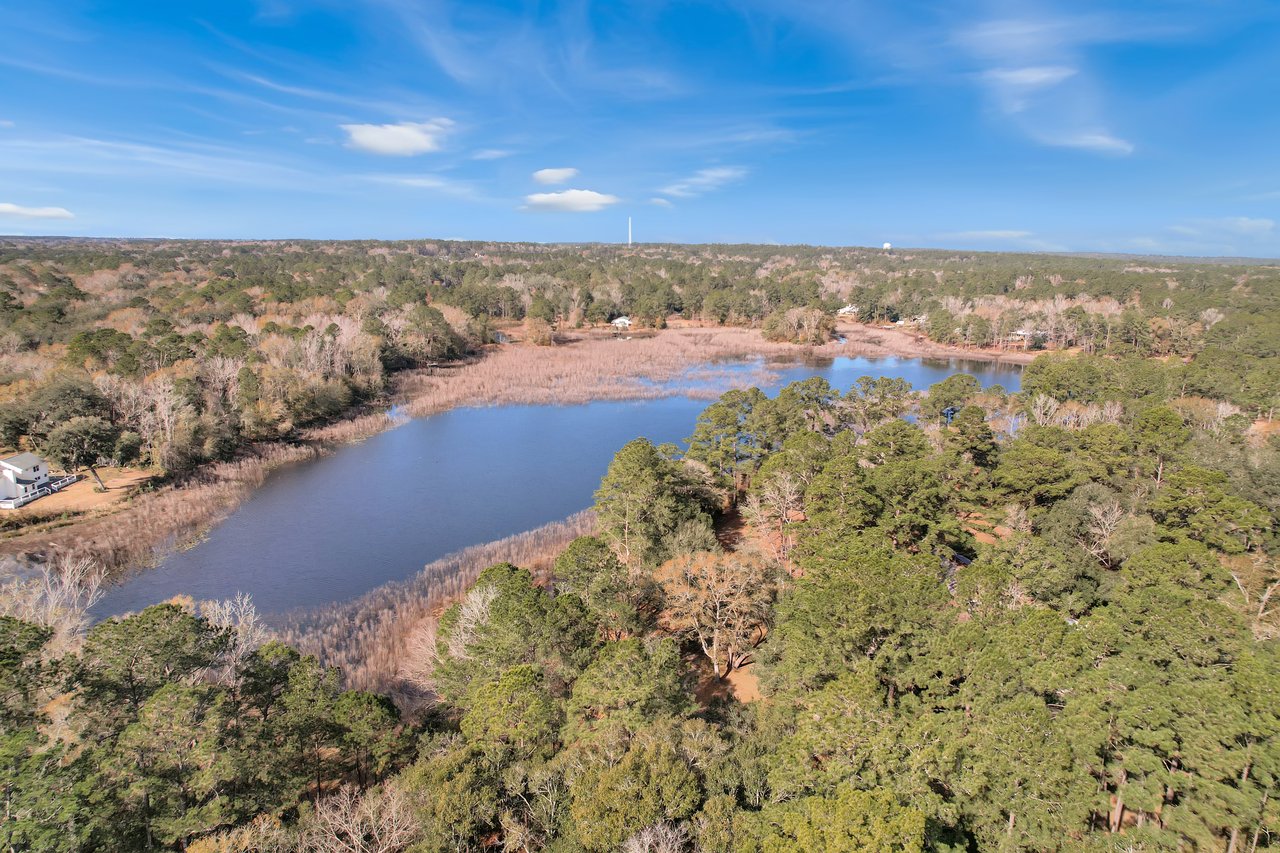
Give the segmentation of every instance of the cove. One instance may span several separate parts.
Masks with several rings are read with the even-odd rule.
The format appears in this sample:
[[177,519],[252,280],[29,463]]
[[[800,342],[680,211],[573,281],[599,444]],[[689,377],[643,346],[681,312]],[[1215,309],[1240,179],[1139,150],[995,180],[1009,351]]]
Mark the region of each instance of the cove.
[[[495,540],[563,518],[593,504],[593,494],[614,453],[627,442],[643,435],[656,443],[684,441],[710,400],[674,396],[625,402],[462,408],[415,420],[319,459],[274,471],[260,489],[194,547],[169,554],[157,568],[137,574],[109,590],[92,612],[98,618],[134,611],[180,594],[206,601],[248,592],[261,612],[272,613],[351,599],[381,584],[411,576],[426,563],[469,546]],[[710,365],[721,378],[748,388],[766,367],[773,379],[761,388],[772,396],[784,384],[819,375],[843,393],[862,375],[904,378],[920,391],[954,373],[971,373],[987,388],[998,383],[1011,392],[1020,388],[1021,366],[950,360],[840,358],[804,362],[751,360]],[[692,387],[678,378],[670,387],[683,393]]]

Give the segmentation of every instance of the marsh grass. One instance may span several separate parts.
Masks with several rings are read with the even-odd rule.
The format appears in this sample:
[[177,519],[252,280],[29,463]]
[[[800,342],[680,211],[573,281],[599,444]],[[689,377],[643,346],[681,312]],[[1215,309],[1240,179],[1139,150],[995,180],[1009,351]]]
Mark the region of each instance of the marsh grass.
[[293,611],[273,620],[278,638],[306,654],[315,654],[325,665],[341,667],[347,687],[391,694],[406,709],[421,704],[431,698],[422,686],[424,669],[429,667],[428,648],[437,618],[466,592],[485,567],[506,561],[528,569],[545,581],[553,560],[575,538],[595,531],[594,515],[586,510],[566,519],[489,543],[473,546],[427,564],[419,573],[406,580],[384,584],[351,601]]
[[557,347],[506,346],[471,364],[410,372],[401,379],[400,392],[404,411],[415,418],[462,406],[514,404],[576,404],[599,400],[627,400],[677,396],[714,397],[736,384],[766,384],[772,375],[764,364],[754,375],[716,368],[716,363],[756,356],[779,357],[831,356],[841,351],[766,342],[753,330],[727,328],[719,329],[675,329],[627,338],[596,334],[569,336]]
[[226,515],[264,481],[270,471],[279,466],[318,457],[325,449],[316,445],[265,444],[251,447],[241,459],[205,466],[180,485],[170,485],[136,495],[122,511],[90,518],[58,529],[0,541],[0,555],[91,560],[117,575],[125,569],[150,565],[160,553],[182,547]]

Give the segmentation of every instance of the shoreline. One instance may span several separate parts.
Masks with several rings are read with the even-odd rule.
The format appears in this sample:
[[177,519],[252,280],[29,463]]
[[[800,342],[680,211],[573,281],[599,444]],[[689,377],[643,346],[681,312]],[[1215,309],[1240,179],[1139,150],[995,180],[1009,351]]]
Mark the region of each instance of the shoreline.
[[[53,529],[0,539],[0,558],[39,559],[86,556],[105,566],[113,582],[147,570],[171,551],[189,546],[233,512],[277,467],[314,459],[398,425],[405,419],[423,417],[466,406],[573,404],[680,396],[713,399],[730,386],[717,378],[715,362],[755,357],[796,359],[850,357],[943,359],[1026,365],[1034,354],[973,351],[921,342],[903,330],[842,323],[837,330],[846,340],[813,346],[766,342],[757,328],[705,326],[677,321],[670,328],[622,337],[607,329],[568,330],[553,347],[510,342],[489,347],[478,357],[462,363],[405,371],[395,376],[385,411],[370,411],[368,406],[335,423],[303,431],[296,441],[254,445],[238,459],[207,466],[184,483],[134,495],[113,512],[81,519]],[[660,387],[684,375],[706,383],[697,388]],[[762,369],[754,384],[764,384],[768,378],[767,364]],[[690,368],[704,367],[690,377]]]

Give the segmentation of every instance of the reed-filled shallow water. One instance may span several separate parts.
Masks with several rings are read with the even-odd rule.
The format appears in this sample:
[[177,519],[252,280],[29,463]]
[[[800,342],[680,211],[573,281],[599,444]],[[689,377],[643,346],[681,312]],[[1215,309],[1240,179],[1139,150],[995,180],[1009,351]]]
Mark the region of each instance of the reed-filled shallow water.
[[[135,610],[183,593],[199,600],[228,598],[239,592],[250,593],[259,609],[268,613],[350,599],[388,581],[406,578],[430,561],[460,549],[530,529],[587,508],[611,458],[623,444],[642,435],[657,443],[683,441],[710,400],[678,396],[627,402],[463,408],[412,421],[320,459],[275,471],[255,494],[193,547],[169,555],[158,568],[138,574],[111,590],[93,611],[100,617]],[[676,382],[678,389],[705,389],[708,382],[756,385],[765,369],[770,377],[763,387],[771,395],[786,383],[819,375],[844,392],[862,375],[900,377],[921,390],[958,371],[972,374],[986,386],[998,384],[1013,392],[1020,387],[1021,368],[1014,365],[939,360],[839,358],[807,363],[750,361],[710,366]]]

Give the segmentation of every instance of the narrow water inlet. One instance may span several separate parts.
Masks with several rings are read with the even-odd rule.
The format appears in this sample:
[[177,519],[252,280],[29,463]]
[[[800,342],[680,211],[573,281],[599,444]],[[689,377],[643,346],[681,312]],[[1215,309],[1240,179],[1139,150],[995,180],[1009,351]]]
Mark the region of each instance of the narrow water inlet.
[[[251,498],[192,548],[170,554],[156,569],[137,574],[109,591],[93,612],[98,618],[139,609],[180,594],[206,601],[248,592],[262,612],[272,613],[351,599],[385,582],[407,578],[431,561],[466,547],[513,535],[568,516],[591,505],[594,492],[613,455],[624,443],[642,435],[657,443],[683,441],[708,400],[677,396],[628,402],[596,402],[579,405],[505,406],[457,409],[412,421],[320,459],[277,470]],[[998,384],[1013,392],[1020,388],[1021,368],[1015,365],[941,360],[841,358],[809,363],[769,363],[770,395],[789,382],[819,375],[844,392],[862,375],[900,377],[922,390],[956,372],[971,373],[986,387]],[[760,376],[762,359],[707,365],[705,372],[749,385]]]

